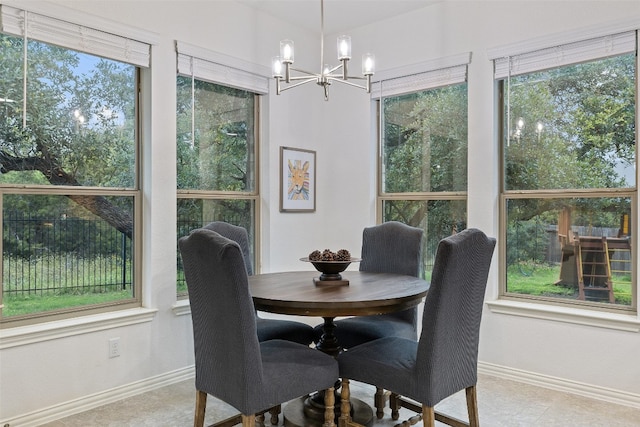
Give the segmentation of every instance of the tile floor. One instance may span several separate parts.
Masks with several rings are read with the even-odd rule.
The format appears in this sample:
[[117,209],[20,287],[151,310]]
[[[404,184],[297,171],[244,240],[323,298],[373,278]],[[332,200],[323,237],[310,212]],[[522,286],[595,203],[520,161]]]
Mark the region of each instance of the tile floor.
[[[617,405],[485,375],[480,375],[478,385],[478,396],[480,423],[484,427],[527,427],[531,426],[556,427],[629,427],[640,426],[640,409]],[[150,426],[175,427],[192,425],[195,396],[192,380],[188,380],[144,394],[46,424],[45,427],[97,427]],[[466,420],[466,408],[463,391],[441,402],[435,409]],[[235,414],[234,409],[210,396],[207,405],[206,426]],[[352,395],[372,405],[374,388],[367,385],[352,382]],[[383,420],[375,420],[372,427],[393,427],[396,422],[392,421],[387,407]],[[414,414],[402,409],[401,420]],[[267,417],[265,427],[270,427]],[[422,427],[421,422],[415,427]]]

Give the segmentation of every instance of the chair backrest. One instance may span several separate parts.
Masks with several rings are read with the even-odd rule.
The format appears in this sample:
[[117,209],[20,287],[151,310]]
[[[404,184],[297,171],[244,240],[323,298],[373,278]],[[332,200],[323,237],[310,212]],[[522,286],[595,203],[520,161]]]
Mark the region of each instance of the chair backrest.
[[408,275],[419,277],[422,273],[422,244],[423,230],[395,221],[389,221],[376,226],[368,227],[363,230],[363,237],[361,255],[360,271],[365,271],[381,273],[391,273]]
[[262,384],[262,365],[260,348],[257,335],[254,305],[249,290],[248,278],[242,253],[237,243],[213,231],[206,229],[195,229],[187,236],[180,238],[179,243],[189,295],[194,338],[196,381],[196,388],[217,397],[241,410],[248,406],[248,401],[254,398],[252,390],[256,389],[255,384]]
[[[421,277],[423,273],[422,241],[423,235],[423,230],[397,221],[390,221],[374,226],[364,228],[361,255],[362,260],[358,270],[379,273],[393,273]],[[389,314],[388,316],[399,318],[413,325],[417,332],[417,321],[418,315],[417,308],[406,310]]]
[[425,300],[421,334],[419,344],[416,364],[417,378],[429,378],[424,382],[428,389],[424,404],[433,406],[444,398],[458,391],[477,383],[477,367],[479,331],[487,279],[496,240],[488,237],[480,230],[471,228],[441,240],[436,253],[430,287]]
[[243,255],[248,276],[249,275],[253,275],[253,263],[250,250],[249,239],[247,230],[243,227],[234,225],[223,221],[215,221],[207,224],[203,228],[214,231],[227,238],[234,241],[239,245]]

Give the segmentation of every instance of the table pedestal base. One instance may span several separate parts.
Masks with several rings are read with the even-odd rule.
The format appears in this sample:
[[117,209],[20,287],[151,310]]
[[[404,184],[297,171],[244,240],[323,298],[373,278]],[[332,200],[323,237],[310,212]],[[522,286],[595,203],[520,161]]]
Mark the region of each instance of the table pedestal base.
[[[318,415],[308,414],[312,416],[308,416],[304,413],[309,411],[309,404],[304,402],[309,398],[303,397],[287,403],[283,410],[284,427],[322,427],[324,418],[324,413],[322,409],[318,410]],[[351,404],[353,421],[368,427],[372,426],[373,420],[373,411],[371,407],[364,402],[358,399],[352,397],[350,400]],[[336,410],[336,426],[340,411],[340,403],[339,398],[336,401],[335,412]]]

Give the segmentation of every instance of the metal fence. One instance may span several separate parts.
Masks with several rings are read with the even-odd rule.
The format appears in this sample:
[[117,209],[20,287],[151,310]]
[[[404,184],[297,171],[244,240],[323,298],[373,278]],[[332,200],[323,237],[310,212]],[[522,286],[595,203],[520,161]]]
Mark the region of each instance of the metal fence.
[[54,218],[32,215],[22,212],[5,212],[3,222],[3,291],[5,295],[18,294],[24,295],[92,293],[131,289],[133,279],[132,256],[132,241],[104,221],[98,219],[90,220],[64,217]]

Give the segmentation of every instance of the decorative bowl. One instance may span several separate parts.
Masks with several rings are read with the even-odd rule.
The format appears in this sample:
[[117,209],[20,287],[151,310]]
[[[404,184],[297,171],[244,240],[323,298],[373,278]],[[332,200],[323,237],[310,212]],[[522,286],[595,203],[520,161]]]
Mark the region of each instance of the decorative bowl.
[[307,257],[300,258],[301,261],[312,263],[316,270],[322,273],[319,278],[320,281],[338,281],[342,280],[341,272],[342,272],[353,262],[358,262],[362,259],[352,257],[347,261],[333,261],[311,260]]

